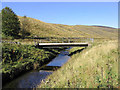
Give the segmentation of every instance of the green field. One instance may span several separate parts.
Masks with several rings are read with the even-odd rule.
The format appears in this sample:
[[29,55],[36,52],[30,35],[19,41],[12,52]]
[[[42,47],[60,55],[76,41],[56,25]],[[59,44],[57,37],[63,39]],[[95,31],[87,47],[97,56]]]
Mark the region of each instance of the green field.
[[71,59],[62,67],[47,78],[45,82],[43,81],[41,85],[38,85],[37,89],[38,88],[117,88],[118,86],[118,52],[117,41],[109,41],[105,42],[95,43],[93,45],[87,48],[83,51],[74,55],[72,55]]

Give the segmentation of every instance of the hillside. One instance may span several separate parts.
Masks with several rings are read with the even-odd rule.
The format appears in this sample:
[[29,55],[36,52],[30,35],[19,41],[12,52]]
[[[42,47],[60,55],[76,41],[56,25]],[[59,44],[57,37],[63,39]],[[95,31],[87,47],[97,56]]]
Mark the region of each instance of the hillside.
[[[93,26],[77,25],[66,25],[58,24],[46,23],[39,20],[28,17],[27,18],[27,19],[29,23],[27,28],[27,32],[28,31],[31,33],[30,38],[31,36],[33,37],[37,36],[35,37],[85,37],[100,38],[117,38],[117,29],[108,27],[98,26]],[[22,19],[24,18],[19,16],[19,18],[21,22],[25,20]]]

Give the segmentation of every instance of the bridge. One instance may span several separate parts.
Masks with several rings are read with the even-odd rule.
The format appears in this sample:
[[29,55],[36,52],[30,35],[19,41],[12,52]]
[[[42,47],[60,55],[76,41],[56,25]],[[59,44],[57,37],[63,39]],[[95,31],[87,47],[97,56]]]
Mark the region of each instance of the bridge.
[[39,43],[35,46],[42,47],[87,47],[88,45],[88,43]]

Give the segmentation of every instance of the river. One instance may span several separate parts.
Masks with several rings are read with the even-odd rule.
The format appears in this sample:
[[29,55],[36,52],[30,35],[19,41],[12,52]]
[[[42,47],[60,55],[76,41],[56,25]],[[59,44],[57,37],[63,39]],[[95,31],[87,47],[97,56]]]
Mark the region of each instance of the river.
[[[40,85],[41,81],[45,79],[46,78],[48,78],[46,77],[54,72],[54,70],[53,72],[54,67],[60,67],[67,62],[70,58],[70,56],[68,56],[69,52],[67,51],[71,48],[67,49],[63,51],[61,51],[59,55],[58,55],[50,62],[42,68],[41,68],[37,70],[33,70],[29,72],[28,72],[21,76],[6,84],[3,88],[35,88],[39,83]],[[47,70],[46,68],[47,66]]]

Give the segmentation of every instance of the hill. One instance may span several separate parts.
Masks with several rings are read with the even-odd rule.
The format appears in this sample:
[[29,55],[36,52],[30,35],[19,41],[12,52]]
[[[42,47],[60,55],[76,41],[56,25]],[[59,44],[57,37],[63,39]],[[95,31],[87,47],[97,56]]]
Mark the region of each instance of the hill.
[[[46,23],[39,20],[28,17],[27,16],[28,23],[27,32],[28,30],[31,34],[30,37],[86,37],[90,38],[88,37],[93,38],[110,38],[114,39],[117,38],[118,34],[117,33],[118,30],[115,28],[110,28],[102,26],[93,26],[77,25],[68,25],[58,24]],[[19,19],[22,23],[24,20],[24,18],[19,16]]]

